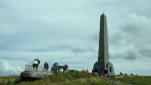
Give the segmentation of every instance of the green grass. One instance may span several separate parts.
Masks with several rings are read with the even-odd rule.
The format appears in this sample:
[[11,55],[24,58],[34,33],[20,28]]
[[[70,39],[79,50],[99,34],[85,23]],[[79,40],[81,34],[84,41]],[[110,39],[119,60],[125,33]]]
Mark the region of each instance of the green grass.
[[[72,72],[62,73],[57,73],[53,74],[53,75],[41,80],[29,81],[21,81],[19,77],[18,76],[14,76],[0,77],[0,85],[113,85],[115,84],[111,84],[109,81],[94,77],[91,75],[87,73],[84,73],[76,71],[70,71]],[[131,76],[125,76],[121,77],[115,76],[116,77],[112,79],[116,82],[117,81],[119,81],[127,84],[130,83],[128,84],[139,85],[151,85],[151,76],[135,76],[129,77]]]
[[41,80],[31,81],[23,81],[19,80],[18,77],[13,77],[16,79],[17,79],[17,80],[1,84],[2,85],[115,85],[113,84],[112,84],[109,82],[105,80],[103,80],[100,78],[96,78],[87,73],[84,73],[76,71],[71,71],[73,72],[61,73],[57,73],[53,75]]
[[13,85],[15,81],[19,80],[20,79],[19,76],[1,76],[0,79],[0,85]]
[[132,84],[135,85],[151,85],[151,76],[124,76],[122,77],[116,78],[113,80],[120,81],[126,83]]

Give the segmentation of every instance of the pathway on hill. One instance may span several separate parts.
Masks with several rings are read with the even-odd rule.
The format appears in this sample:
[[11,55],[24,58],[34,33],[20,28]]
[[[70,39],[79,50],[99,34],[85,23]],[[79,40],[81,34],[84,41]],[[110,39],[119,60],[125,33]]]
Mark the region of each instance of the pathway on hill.
[[107,79],[107,80],[116,85],[132,85],[134,84],[129,84],[118,81],[109,79]]

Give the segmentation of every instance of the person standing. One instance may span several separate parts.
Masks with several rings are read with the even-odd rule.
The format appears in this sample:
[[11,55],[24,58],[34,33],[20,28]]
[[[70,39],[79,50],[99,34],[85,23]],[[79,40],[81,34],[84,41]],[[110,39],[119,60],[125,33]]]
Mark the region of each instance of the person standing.
[[35,60],[34,58],[33,65],[33,69],[37,70],[38,68],[38,62],[37,57]]
[[89,73],[89,70],[87,68],[86,73]]
[[53,64],[52,71],[53,72],[58,72],[59,71],[59,67],[58,62],[56,62]]
[[49,66],[47,62],[45,62],[44,67],[44,71],[48,71]]
[[104,73],[102,71],[101,76],[101,78],[104,79]]
[[63,72],[67,72],[68,68],[68,65],[66,63],[63,67]]

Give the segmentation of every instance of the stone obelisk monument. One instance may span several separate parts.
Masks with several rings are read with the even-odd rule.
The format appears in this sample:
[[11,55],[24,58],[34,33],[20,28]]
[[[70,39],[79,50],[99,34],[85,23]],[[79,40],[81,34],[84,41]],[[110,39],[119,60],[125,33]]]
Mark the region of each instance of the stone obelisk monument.
[[99,74],[104,73],[106,73],[110,76],[114,75],[114,70],[113,65],[109,62],[109,58],[108,45],[108,41],[107,26],[107,22],[105,14],[103,13],[100,18],[100,26],[99,41],[99,47],[98,56],[98,60],[94,65],[93,69],[97,70]]

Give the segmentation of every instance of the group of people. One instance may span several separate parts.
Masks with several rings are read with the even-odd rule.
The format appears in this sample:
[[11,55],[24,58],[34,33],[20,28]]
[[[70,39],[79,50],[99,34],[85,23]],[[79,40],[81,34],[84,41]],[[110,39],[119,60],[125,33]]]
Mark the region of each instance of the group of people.
[[58,62],[55,62],[52,67],[51,70],[53,72],[60,72],[61,69],[63,69],[63,72],[67,72],[68,68],[68,65],[66,64],[63,66],[58,65]]
[[[59,62],[55,62],[52,67],[51,70],[51,72],[60,72],[61,69],[63,69],[63,72],[67,72],[68,68],[68,65],[66,64],[63,66],[61,66],[57,63]],[[38,67],[40,63],[40,61],[37,57],[35,60],[34,58],[33,64],[33,68],[34,70],[38,70]],[[46,61],[44,64],[44,71],[48,71],[49,67],[49,65]]]
[[[63,72],[67,72],[68,68],[68,65],[66,64],[63,66],[61,66],[57,63],[59,62],[55,62],[51,68],[51,72],[60,72],[61,68],[63,71]],[[34,58],[33,64],[33,68],[34,70],[38,70],[38,67],[40,63],[40,61],[37,57],[35,60]],[[93,69],[92,72],[93,75],[97,77],[99,76],[98,71],[97,69]],[[46,61],[44,64],[44,71],[46,71],[47,72],[49,68],[49,65]],[[101,73],[101,77],[104,78],[102,77],[106,77],[109,76],[105,73]],[[84,70],[81,72],[86,72],[89,73],[88,69],[85,71]]]

